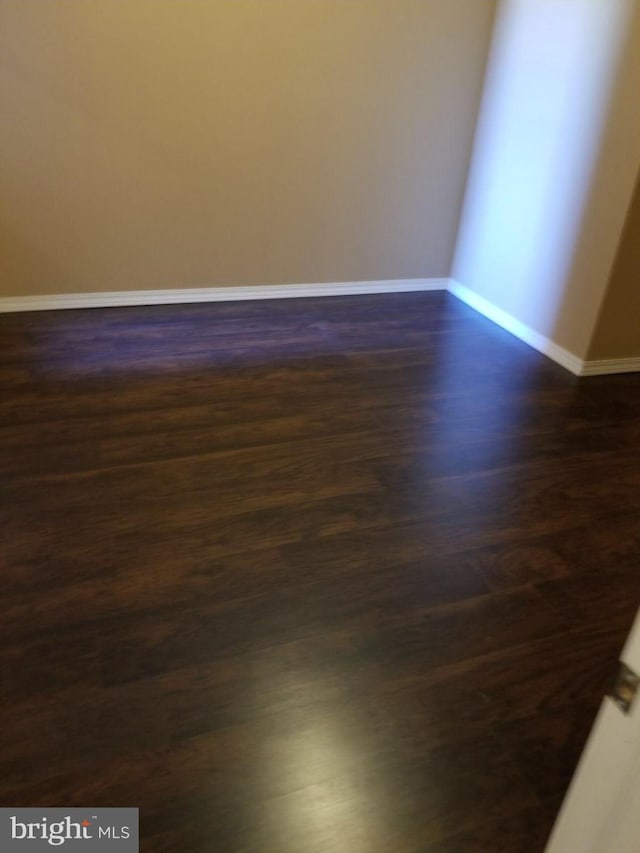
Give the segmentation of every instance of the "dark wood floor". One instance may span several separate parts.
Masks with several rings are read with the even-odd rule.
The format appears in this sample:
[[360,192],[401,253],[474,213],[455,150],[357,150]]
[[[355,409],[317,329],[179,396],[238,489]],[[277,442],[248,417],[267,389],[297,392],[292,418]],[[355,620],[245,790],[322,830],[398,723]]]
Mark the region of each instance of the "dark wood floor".
[[481,853],[540,853],[638,603],[640,551],[640,375],[576,379],[444,293],[21,314],[0,316],[0,474],[2,486],[0,805],[141,807],[142,851],[257,851],[261,853]]

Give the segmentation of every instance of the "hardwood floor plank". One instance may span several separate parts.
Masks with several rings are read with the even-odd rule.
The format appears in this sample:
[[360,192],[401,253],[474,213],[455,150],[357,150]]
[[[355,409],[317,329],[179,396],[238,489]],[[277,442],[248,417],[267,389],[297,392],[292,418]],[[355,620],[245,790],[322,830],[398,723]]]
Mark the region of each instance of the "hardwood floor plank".
[[18,806],[125,805],[141,807],[142,851],[317,853],[364,850],[368,853],[541,853],[557,808],[637,607],[640,548],[640,375],[577,379],[444,293],[431,293],[0,315],[0,686],[0,801]]
[[428,848],[428,853],[492,853],[513,853],[517,851],[543,851],[549,836],[546,828],[554,819],[555,813],[551,807],[537,805],[508,818],[497,821],[488,821],[470,831],[460,832]]

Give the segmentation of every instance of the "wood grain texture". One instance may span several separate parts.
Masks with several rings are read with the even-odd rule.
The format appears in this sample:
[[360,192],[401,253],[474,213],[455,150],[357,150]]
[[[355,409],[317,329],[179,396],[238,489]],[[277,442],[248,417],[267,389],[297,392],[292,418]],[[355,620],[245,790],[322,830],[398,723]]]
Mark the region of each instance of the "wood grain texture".
[[0,801],[8,805],[139,805],[143,851],[246,851],[288,853],[432,851],[436,853],[540,853],[638,603],[640,456],[640,376],[577,379],[507,335],[445,293],[274,302],[148,307],[0,316],[1,638]]

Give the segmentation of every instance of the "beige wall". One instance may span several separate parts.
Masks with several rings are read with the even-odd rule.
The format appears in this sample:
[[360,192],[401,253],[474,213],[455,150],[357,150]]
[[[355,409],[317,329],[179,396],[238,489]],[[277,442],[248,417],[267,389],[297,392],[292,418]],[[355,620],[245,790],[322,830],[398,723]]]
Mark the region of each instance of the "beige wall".
[[0,0],[0,295],[441,276],[449,273],[492,23],[493,0],[52,0]]
[[524,326],[581,359],[585,359],[610,275],[640,161],[640,1],[632,0],[500,0],[452,276],[473,293]]
[[636,184],[635,192],[626,223],[609,286],[607,290],[589,352],[589,360],[627,358],[640,358],[640,179]]
[[613,82],[604,113],[603,133],[599,140],[599,148],[569,272],[564,298],[559,312],[555,333],[557,340],[582,357],[590,359],[589,349],[612,273],[625,223],[631,204],[640,163],[640,110],[637,103],[640,90],[640,0],[607,0],[607,7],[617,5],[625,10],[626,20]]

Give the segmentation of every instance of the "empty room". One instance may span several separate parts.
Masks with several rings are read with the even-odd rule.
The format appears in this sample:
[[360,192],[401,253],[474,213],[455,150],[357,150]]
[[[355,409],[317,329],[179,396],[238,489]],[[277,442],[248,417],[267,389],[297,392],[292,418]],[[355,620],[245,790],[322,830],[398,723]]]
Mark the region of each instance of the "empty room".
[[640,0],[0,0],[0,850],[224,853],[637,853],[640,824],[640,622],[635,624],[640,591]]

